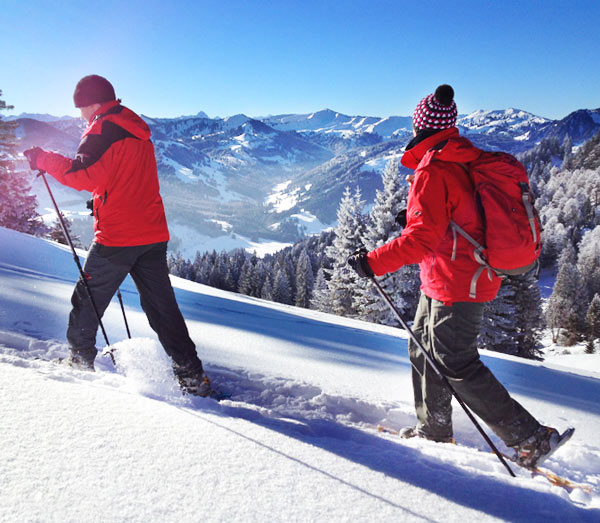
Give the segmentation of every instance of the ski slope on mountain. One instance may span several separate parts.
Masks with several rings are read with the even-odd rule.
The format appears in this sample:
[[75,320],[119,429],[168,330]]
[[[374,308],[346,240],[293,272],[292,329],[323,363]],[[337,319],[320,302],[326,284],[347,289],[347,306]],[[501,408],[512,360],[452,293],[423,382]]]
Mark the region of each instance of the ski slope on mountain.
[[[513,466],[518,478],[511,478],[457,404],[454,414],[456,445],[414,440],[401,441],[394,435],[377,433],[379,423],[396,429],[414,423],[406,334],[402,331],[258,300],[173,278],[178,300],[200,355],[215,385],[231,397],[223,402],[182,396],[173,380],[170,365],[141,311],[133,283],[128,278],[121,289],[133,338],[128,340],[118,302],[111,304],[103,320],[117,360],[116,369],[108,357],[98,356],[96,373],[75,372],[46,360],[66,356],[65,331],[72,288],[79,274],[67,247],[0,228],[0,521],[129,521],[184,522],[207,521],[600,521],[600,356],[591,354],[586,370],[562,368],[559,356],[550,364],[485,353],[482,359],[508,388],[539,420],[563,430],[572,425],[577,429],[572,440],[546,463],[552,471],[592,486],[592,492],[566,491]],[[491,437],[501,450],[507,450],[495,436]],[[105,346],[100,334],[97,347]]]

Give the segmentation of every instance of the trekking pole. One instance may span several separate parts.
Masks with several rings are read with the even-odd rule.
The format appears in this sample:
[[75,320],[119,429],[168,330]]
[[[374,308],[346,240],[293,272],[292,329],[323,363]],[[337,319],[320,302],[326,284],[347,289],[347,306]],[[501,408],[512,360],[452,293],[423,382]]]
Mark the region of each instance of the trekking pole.
[[[120,290],[121,289],[117,289],[117,294],[118,300],[120,304],[121,309],[125,325],[127,333],[129,339],[131,339],[131,335],[129,327],[127,320],[124,306],[122,296]],[[112,353],[111,351],[111,355],[112,357]]]
[[513,471],[495,445],[488,436],[464,402],[453,387],[448,379],[439,369],[437,364],[417,337],[404,320],[388,295],[374,277],[369,277],[373,283],[381,296],[387,303],[403,327],[408,333],[410,337],[415,343],[423,354],[430,365],[443,382],[449,389],[454,397],[463,409],[471,421],[475,426],[482,436],[512,477],[516,477]]
[[[88,283],[84,272],[63,218],[46,178],[44,170],[38,170],[38,176],[42,178],[47,189],[56,212],[60,224],[65,237],[70,247],[82,281],[86,290],[94,311],[97,318],[107,346],[111,346],[110,345],[107,335]],[[113,355],[109,352],[112,361],[116,366],[116,363]]]
[[[131,339],[131,335],[126,315],[123,301],[121,293],[119,287],[117,290],[117,295],[118,299],[121,309],[127,334],[129,339]],[[101,353],[104,355],[109,355],[116,368],[116,363],[114,353],[116,349],[108,347]]]

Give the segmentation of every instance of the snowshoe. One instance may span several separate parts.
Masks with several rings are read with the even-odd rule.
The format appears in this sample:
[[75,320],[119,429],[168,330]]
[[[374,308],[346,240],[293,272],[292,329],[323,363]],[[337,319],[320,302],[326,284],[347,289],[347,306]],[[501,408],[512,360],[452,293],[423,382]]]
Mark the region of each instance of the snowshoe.
[[568,441],[574,433],[575,428],[569,428],[562,435],[554,428],[544,426],[540,426],[536,432],[531,436],[517,445],[513,446],[515,453],[514,462],[523,467],[528,469],[533,470],[540,465],[551,456],[554,452]]
[[187,394],[202,397],[213,397],[214,393],[209,379],[204,372],[201,366],[198,368],[193,368],[174,364],[173,368],[175,376],[178,382],[183,394]]
[[409,439],[417,437],[431,441],[442,443],[454,443],[454,439],[453,436],[437,437],[430,436],[418,431],[417,427],[406,427],[397,432],[401,439]]

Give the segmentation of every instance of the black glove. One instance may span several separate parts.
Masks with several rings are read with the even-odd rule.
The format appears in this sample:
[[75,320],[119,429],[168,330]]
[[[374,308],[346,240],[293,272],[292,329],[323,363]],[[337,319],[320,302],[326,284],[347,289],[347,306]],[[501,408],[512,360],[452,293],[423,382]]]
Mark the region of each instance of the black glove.
[[364,278],[373,278],[374,274],[368,263],[367,256],[368,251],[364,248],[360,248],[349,256],[347,262],[358,275],[359,277]]
[[405,228],[407,224],[407,210],[406,208],[401,210],[398,214],[395,219],[396,224],[402,227],[403,228]]
[[36,146],[28,149],[23,152],[24,155],[27,159],[32,170],[38,170],[39,168],[37,165],[37,160],[40,153],[45,152],[41,148]]

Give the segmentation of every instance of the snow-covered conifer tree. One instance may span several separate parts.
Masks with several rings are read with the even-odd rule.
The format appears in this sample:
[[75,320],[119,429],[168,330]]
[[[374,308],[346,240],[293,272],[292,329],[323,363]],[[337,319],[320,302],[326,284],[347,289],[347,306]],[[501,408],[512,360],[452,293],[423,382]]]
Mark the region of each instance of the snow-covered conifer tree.
[[595,294],[600,294],[600,224],[593,229],[585,232],[579,246],[577,262],[577,266],[581,276],[583,284],[587,293],[587,298],[586,302],[588,305]]
[[555,284],[546,309],[546,318],[547,324],[553,332],[553,340],[558,341],[559,334],[564,330],[564,343],[573,344],[584,331],[585,298],[586,292],[581,280],[581,276],[575,262],[575,252],[573,247],[568,246],[563,253],[559,261],[559,268]]
[[169,269],[170,274],[182,278],[189,279],[189,275],[188,272],[190,268],[189,265],[190,265],[183,257],[179,251],[175,253],[169,253],[167,261]]
[[331,306],[330,295],[327,278],[325,274],[325,270],[322,266],[318,271],[316,277],[311,300],[310,308],[325,312],[331,312]]
[[535,273],[531,272],[524,275],[508,277],[503,282],[497,297],[485,306],[482,326],[478,340],[478,347],[532,359],[539,357],[539,350],[543,320],[541,305],[541,296]]
[[296,293],[295,304],[300,307],[309,308],[311,297],[314,285],[314,276],[311,261],[306,249],[305,247],[301,253],[297,263],[296,274]]
[[563,161],[563,166],[567,166],[572,157],[573,143],[571,137],[567,134],[564,139],[561,146],[561,150]]
[[595,353],[595,340],[600,339],[600,294],[595,294],[589,305],[586,316],[586,321],[588,329],[588,341],[586,347],[586,353]]
[[266,277],[263,284],[261,291],[260,298],[264,299],[265,300],[273,301],[273,289],[270,278]]
[[[69,243],[65,235],[61,224],[58,218],[56,218],[54,224],[50,229],[48,233],[48,238],[59,243],[66,245]],[[75,248],[82,248],[81,242],[80,238],[75,235],[72,230],[72,224],[70,219],[61,212],[61,216],[68,234]]]
[[276,302],[286,304],[292,304],[292,298],[288,276],[286,270],[281,265],[277,264],[275,270],[273,286],[273,300]]
[[222,288],[222,278],[223,274],[222,269],[220,265],[218,257],[217,257],[214,264],[209,268],[208,282],[207,284],[215,288]]
[[[366,249],[370,251],[384,244],[400,235],[401,228],[396,219],[401,210],[406,207],[406,200],[409,187],[399,172],[398,158],[394,157],[388,161],[382,177],[383,189],[376,192],[375,203],[370,213],[370,218],[366,224],[363,242]],[[419,279],[416,267],[407,266],[393,273],[389,273],[379,278],[379,283],[392,300],[402,314],[408,314],[415,306],[418,293]],[[355,307],[359,312],[360,317],[367,321],[391,325],[397,325],[398,321],[370,282],[361,279],[358,288],[358,292],[355,298]]]
[[256,287],[256,291],[253,295],[257,297],[261,297],[263,288],[265,281],[269,279],[270,270],[270,266],[262,259],[257,259],[254,269],[254,279]]
[[256,282],[254,266],[251,259],[249,257],[243,265],[238,284],[238,292],[242,294],[250,296],[254,296],[257,290],[256,286]]
[[[16,167],[16,139],[15,132],[17,124],[14,122],[4,121],[0,115],[0,226],[9,228],[29,234],[42,235],[46,233],[47,229],[36,210],[37,202],[36,196],[29,193],[31,189],[28,182],[28,174],[24,171],[19,171]],[[0,111],[14,108],[8,105],[0,97]]]
[[331,306],[330,312],[342,316],[356,317],[358,312],[354,308],[354,297],[357,291],[357,283],[358,277],[348,265],[347,260],[352,253],[362,246],[365,218],[362,214],[364,203],[358,186],[353,196],[349,187],[346,187],[337,213],[337,226],[335,230],[335,237],[331,246],[327,247],[326,252],[332,262],[333,267],[328,285]]
[[[193,264],[192,274],[194,281],[204,284],[208,284],[209,274],[211,264],[209,260],[210,253],[201,254],[200,252],[196,252]],[[213,252],[216,258],[216,252]]]
[[514,296],[515,290],[511,285],[506,285],[506,279],[502,285],[496,297],[493,301],[486,303],[484,309],[482,325],[478,337],[478,347],[484,349],[511,354],[516,354],[514,338],[515,333],[513,319],[516,313]]
[[290,248],[283,254],[283,257],[279,261],[281,268],[285,271],[289,285],[290,293],[290,303],[294,303],[296,295],[296,269]]
[[542,265],[546,266],[555,263],[564,248],[569,244],[574,247],[578,245],[586,231],[593,229],[600,224],[600,178],[598,170],[584,169],[564,170],[560,171],[554,168],[548,181],[544,184],[542,197],[537,201],[543,204],[538,207],[544,231],[542,235]]
[[220,261],[219,266],[222,272],[221,277],[222,289],[229,291],[237,291],[237,284],[235,280],[231,265],[225,251],[223,251],[219,259]]
[[534,359],[539,358],[543,324],[543,315],[541,303],[541,295],[536,275],[533,270],[527,274],[509,277],[508,280],[515,290],[515,312],[513,324],[515,333],[514,336],[516,354],[521,357]]

